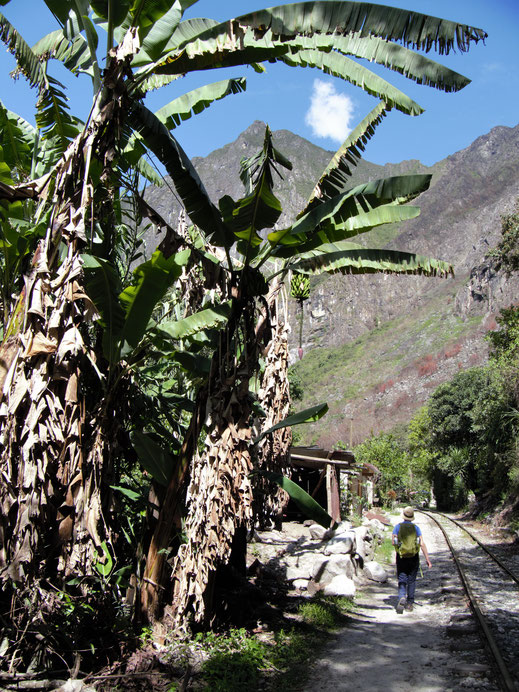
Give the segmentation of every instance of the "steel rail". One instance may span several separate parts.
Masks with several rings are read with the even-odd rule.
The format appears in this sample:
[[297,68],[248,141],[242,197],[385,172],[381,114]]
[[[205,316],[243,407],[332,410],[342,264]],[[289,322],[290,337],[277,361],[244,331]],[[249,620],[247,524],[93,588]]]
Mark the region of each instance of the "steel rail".
[[440,512],[436,512],[445,517],[467,533],[507,574],[513,579],[513,581],[519,585],[519,578],[502,562],[500,558],[484,544],[468,529],[461,523],[451,517]]
[[[483,614],[467,578],[461,563],[457,555],[446,531],[444,527],[433,514],[422,510],[415,510],[429,517],[438,525],[444,536],[451,552],[463,585],[467,594],[469,601],[471,607],[485,636],[487,642],[502,680],[502,687],[505,692],[517,692],[517,688],[505,662],[502,657],[498,646]],[[439,514],[450,520],[450,518],[440,513]],[[462,525],[458,526],[466,531]]]

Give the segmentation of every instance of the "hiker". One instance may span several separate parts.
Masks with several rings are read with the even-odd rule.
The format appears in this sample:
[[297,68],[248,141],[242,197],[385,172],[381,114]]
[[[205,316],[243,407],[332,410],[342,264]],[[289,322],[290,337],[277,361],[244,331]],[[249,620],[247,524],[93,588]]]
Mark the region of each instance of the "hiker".
[[412,507],[408,506],[403,510],[403,521],[395,526],[392,533],[392,542],[397,552],[396,563],[398,582],[398,603],[396,607],[396,612],[402,614],[405,606],[407,611],[412,611],[414,602],[416,579],[419,567],[419,550],[421,549],[425,557],[428,568],[432,566],[425,543],[423,539],[421,529],[413,523],[414,511]]

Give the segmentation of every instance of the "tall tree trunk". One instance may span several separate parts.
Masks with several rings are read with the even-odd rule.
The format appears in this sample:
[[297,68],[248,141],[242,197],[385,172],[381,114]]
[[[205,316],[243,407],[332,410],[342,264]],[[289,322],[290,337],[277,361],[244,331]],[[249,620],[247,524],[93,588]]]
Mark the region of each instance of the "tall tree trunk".
[[[288,346],[288,322],[286,313],[281,319],[276,304],[274,334],[267,351],[265,368],[258,396],[260,406],[267,414],[262,424],[262,430],[266,430],[288,417],[291,403],[288,376],[289,351]],[[258,475],[254,480],[254,517],[256,524],[263,528],[271,527],[272,522],[278,524],[281,520],[281,515],[289,499],[289,495],[275,484]],[[290,477],[289,456],[292,437],[290,428],[281,428],[266,436],[259,442],[257,452],[257,464],[259,469],[276,472]]]
[[[114,136],[124,109],[126,64],[134,50],[129,41],[113,58],[106,72],[106,88],[85,129],[70,145],[58,164],[54,186],[53,211],[47,233],[39,248],[37,260],[25,281],[24,318],[18,333],[11,335],[10,366],[4,381],[4,399],[0,410],[1,462],[3,481],[0,487],[0,574],[1,578],[22,581],[71,573],[89,574],[103,554],[102,545],[110,540],[104,493],[110,468],[110,450],[112,443],[113,412],[108,402],[103,400],[103,387],[88,387],[88,377],[98,371],[84,326],[93,307],[83,291],[81,251],[85,245],[87,226],[94,222],[95,202],[89,174],[90,161],[95,155],[103,167],[101,179],[109,182],[114,150]],[[18,346],[13,358],[12,338]]]
[[[270,334],[272,309],[281,285],[275,284],[257,315],[252,304],[237,301],[227,332],[222,334],[220,351],[214,355],[208,387],[199,398],[190,429],[200,431],[202,423],[207,431],[202,452],[197,452],[196,433],[189,437],[193,454],[191,461],[182,454],[178,471],[170,484],[148,556],[142,602],[148,618],[153,620],[159,615],[161,600],[166,590],[170,570],[166,568],[166,556],[175,528],[180,526],[180,507],[184,501],[187,512],[184,524],[186,542],[181,545],[174,561],[171,574],[174,584],[172,604],[165,609],[167,627],[179,632],[186,630],[190,621],[200,624],[208,622],[212,615],[212,580],[219,567],[229,562],[236,531],[251,526],[253,515],[253,487],[250,475],[253,468],[251,449],[251,403],[249,393],[249,383],[257,368],[262,342]],[[238,326],[242,327],[246,340],[240,357],[230,350],[238,331]],[[182,481],[189,482],[185,501],[181,485]]]

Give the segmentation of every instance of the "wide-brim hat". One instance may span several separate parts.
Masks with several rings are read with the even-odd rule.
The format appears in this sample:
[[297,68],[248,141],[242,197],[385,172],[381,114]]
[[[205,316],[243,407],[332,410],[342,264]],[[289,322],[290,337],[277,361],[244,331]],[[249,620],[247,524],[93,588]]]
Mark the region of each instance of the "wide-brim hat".
[[407,506],[403,511],[403,516],[407,519],[414,519],[414,510],[411,506]]

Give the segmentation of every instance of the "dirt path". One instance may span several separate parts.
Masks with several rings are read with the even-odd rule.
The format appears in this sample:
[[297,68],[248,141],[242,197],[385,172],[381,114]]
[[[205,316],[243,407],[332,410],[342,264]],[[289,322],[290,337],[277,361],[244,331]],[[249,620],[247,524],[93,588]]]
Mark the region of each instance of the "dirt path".
[[416,523],[421,527],[433,564],[432,569],[424,571],[423,578],[418,577],[415,610],[399,615],[395,612],[397,587],[394,567],[386,584],[371,584],[364,588],[356,600],[356,612],[353,623],[338,634],[314,669],[304,692],[337,692],[355,690],[394,692],[443,692],[459,690],[496,690],[486,677],[476,677],[470,670],[470,665],[483,663],[477,641],[467,643],[469,651],[453,651],[453,640],[445,634],[452,615],[466,610],[465,599],[448,591],[456,582],[455,568],[439,529],[423,515],[419,515]]

